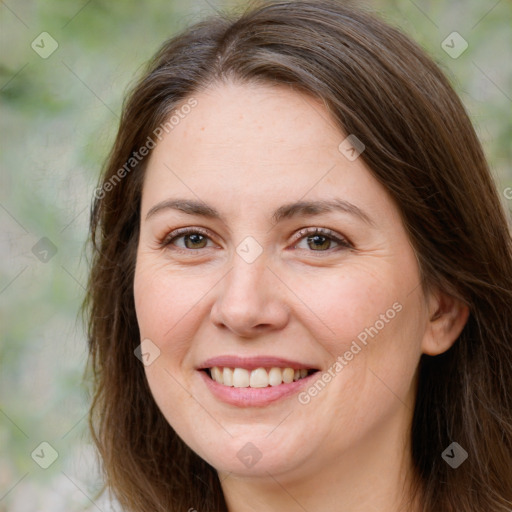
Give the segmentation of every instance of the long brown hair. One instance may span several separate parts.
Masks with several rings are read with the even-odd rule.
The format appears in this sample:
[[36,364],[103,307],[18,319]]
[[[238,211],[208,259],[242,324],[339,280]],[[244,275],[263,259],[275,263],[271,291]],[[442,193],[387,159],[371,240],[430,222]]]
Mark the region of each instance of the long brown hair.
[[[375,177],[394,198],[419,261],[424,289],[435,286],[462,300],[471,309],[468,321],[454,347],[438,357],[422,356],[411,436],[415,487],[423,512],[504,512],[512,509],[512,245],[510,232],[479,141],[462,104],[442,72],[422,50],[405,35],[365,11],[327,0],[264,2],[237,16],[216,16],[196,24],[163,45],[125,102],[116,141],[104,170],[91,214],[92,266],[84,308],[88,318],[90,357],[95,392],[90,418],[93,437],[102,458],[106,482],[126,511],[173,511],[193,509],[212,512],[227,511],[216,471],[186,446],[169,425],[154,402],[140,361],[133,354],[140,341],[133,299],[133,282],[138,238],[140,202],[146,158],[133,157],[182,104],[209,84],[232,80],[241,83],[279,83],[321,99],[342,131],[360,139],[367,147],[361,156]],[[440,454],[455,440],[468,452],[468,460],[455,470],[444,461]]]

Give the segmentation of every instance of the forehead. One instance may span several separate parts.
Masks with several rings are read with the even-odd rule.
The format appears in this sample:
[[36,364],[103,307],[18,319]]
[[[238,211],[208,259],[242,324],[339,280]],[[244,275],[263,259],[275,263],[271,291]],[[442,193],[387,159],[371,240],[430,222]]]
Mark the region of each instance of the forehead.
[[154,151],[152,159],[160,160],[174,156],[174,160],[196,167],[216,167],[216,162],[223,163],[219,167],[229,167],[234,164],[240,170],[257,165],[262,172],[267,167],[277,168],[284,163],[297,163],[304,158],[318,159],[323,152],[325,159],[332,159],[332,154],[343,137],[319,100],[282,86],[246,85],[229,83],[216,86],[193,96],[196,104],[164,138]]
[[187,118],[201,124],[199,132],[193,122],[184,122],[181,127],[184,136],[200,140],[206,137],[210,143],[226,144],[226,142],[247,143],[249,137],[253,146],[259,144],[286,144],[291,147],[304,144],[329,144],[325,137],[337,140],[342,134],[328,114],[321,100],[282,85],[248,84],[240,84],[230,82],[216,85],[194,96],[198,103]]
[[384,191],[368,170],[361,159],[350,161],[339,151],[339,145],[347,136],[334,122],[321,100],[283,86],[227,83],[215,86],[193,96],[195,104],[162,139],[153,150],[146,172],[143,196],[143,209],[151,208],[150,203],[175,195],[216,202],[219,210],[228,202],[244,207],[244,203],[284,203],[283,199],[325,199],[330,195],[353,201],[363,194],[375,202]]

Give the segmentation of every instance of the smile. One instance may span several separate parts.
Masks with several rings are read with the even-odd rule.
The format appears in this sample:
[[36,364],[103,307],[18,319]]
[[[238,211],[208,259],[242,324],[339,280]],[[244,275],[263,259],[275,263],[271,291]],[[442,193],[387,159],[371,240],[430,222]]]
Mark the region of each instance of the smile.
[[236,368],[214,366],[205,370],[212,380],[226,387],[245,388],[262,388],[279,386],[283,384],[288,384],[303,379],[317,370],[309,370],[305,368],[300,369],[273,367],[267,368],[261,367],[250,370],[245,368],[235,367]]
[[244,357],[236,355],[221,355],[206,360],[197,366],[198,373],[202,381],[213,397],[222,402],[237,407],[265,407],[275,402],[297,394],[315,377],[313,375],[319,371],[319,366],[314,367],[308,363],[267,355]]

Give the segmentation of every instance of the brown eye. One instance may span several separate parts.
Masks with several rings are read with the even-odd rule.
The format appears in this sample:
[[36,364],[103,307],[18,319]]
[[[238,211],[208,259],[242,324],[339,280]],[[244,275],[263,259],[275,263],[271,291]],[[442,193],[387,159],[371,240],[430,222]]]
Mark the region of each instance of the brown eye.
[[211,240],[207,233],[197,228],[181,228],[170,233],[160,242],[161,247],[168,248],[180,252],[185,252],[203,249],[209,247],[207,243]]
[[205,247],[206,245],[207,238],[201,234],[197,233],[191,233],[193,234],[184,235],[175,239],[183,238],[184,242],[186,248],[191,249],[199,249]]
[[[300,231],[297,237],[298,243],[294,244],[294,248],[309,250],[309,252],[329,252],[330,249],[343,248],[351,248],[352,246],[347,240],[332,231],[325,228],[309,228]],[[306,247],[300,245],[304,239]],[[332,247],[334,243],[336,246]]]
[[309,247],[313,250],[319,250],[321,251],[325,249],[329,249],[333,240],[325,236],[321,235],[315,235],[307,237],[307,242]]

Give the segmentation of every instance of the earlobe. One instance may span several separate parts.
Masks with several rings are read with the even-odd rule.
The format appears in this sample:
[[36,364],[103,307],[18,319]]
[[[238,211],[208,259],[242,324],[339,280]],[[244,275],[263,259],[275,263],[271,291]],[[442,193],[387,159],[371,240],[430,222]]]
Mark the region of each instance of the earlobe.
[[459,299],[442,292],[440,292],[431,298],[429,310],[429,317],[422,343],[422,353],[429,355],[438,355],[448,350],[455,343],[467,322],[469,315],[469,307]]

